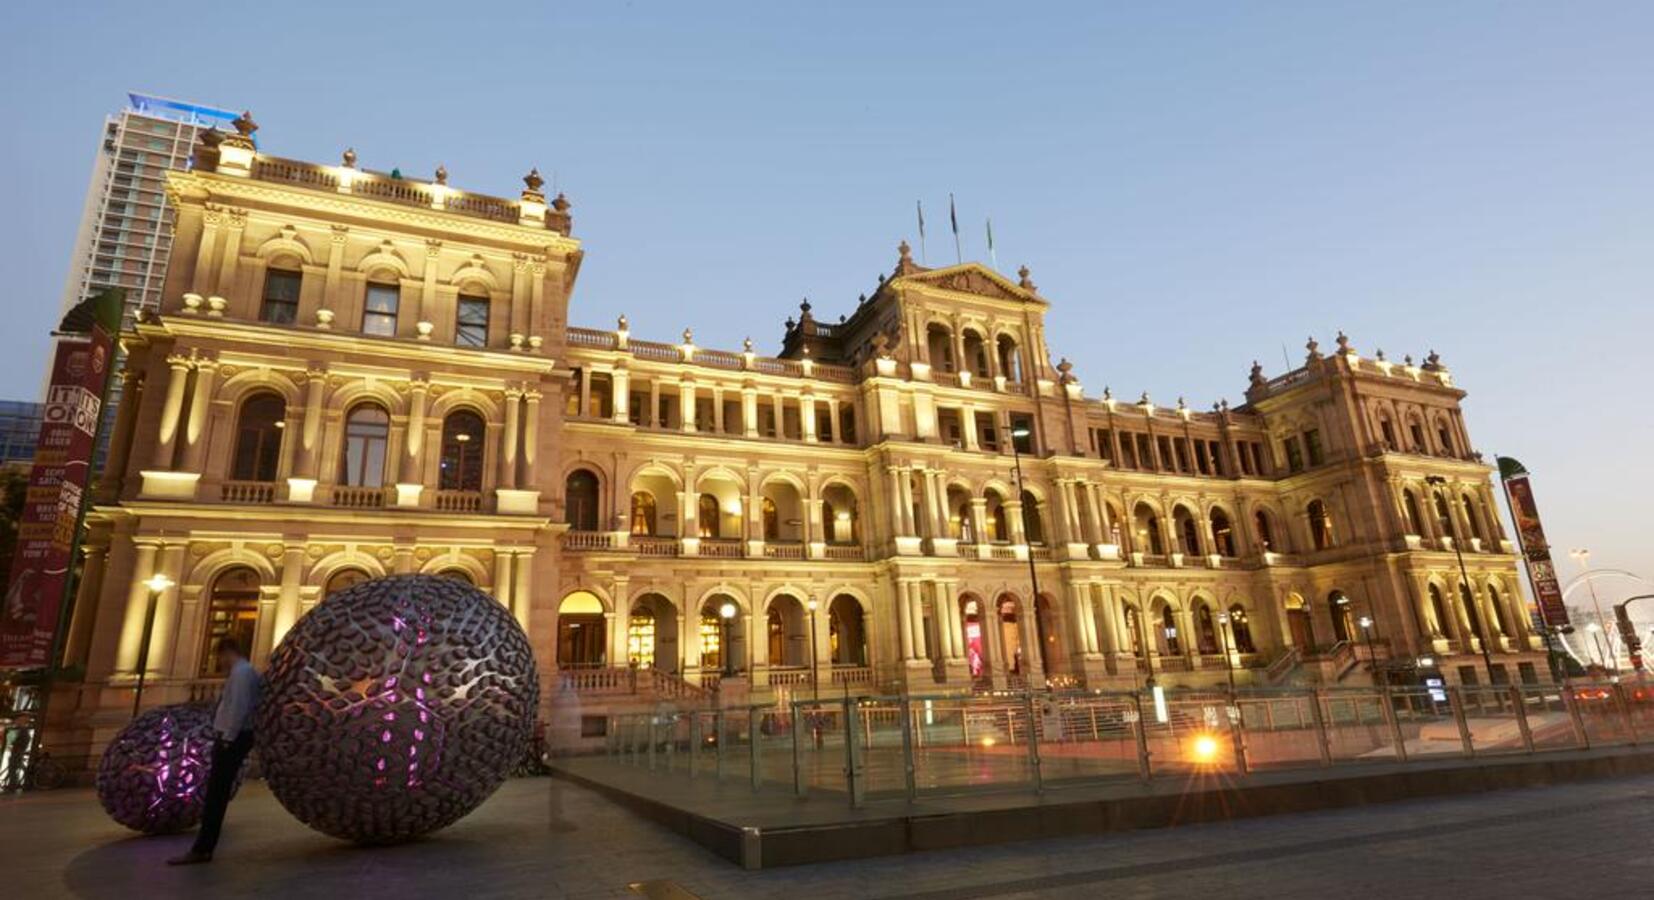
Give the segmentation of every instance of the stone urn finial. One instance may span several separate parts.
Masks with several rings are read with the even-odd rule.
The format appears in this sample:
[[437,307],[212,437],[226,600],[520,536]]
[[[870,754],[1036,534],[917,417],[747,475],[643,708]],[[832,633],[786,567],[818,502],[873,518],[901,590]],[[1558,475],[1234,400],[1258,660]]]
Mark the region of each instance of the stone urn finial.
[[553,200],[551,205],[557,212],[562,213],[570,209],[572,205],[564,193],[559,192]]
[[439,164],[435,172],[435,183],[441,185],[447,185],[448,173],[444,165]]
[[1034,291],[1038,288],[1031,279],[1031,269],[1025,264],[1020,266],[1018,270],[1019,282],[1020,287],[1030,292]]
[[629,330],[629,320],[625,314],[621,314],[618,318],[617,323],[617,330],[624,331]]
[[544,179],[535,167],[526,175],[522,179],[527,189],[527,192],[538,194],[545,183]]
[[352,148],[347,148],[342,155],[342,161],[345,168],[355,168],[357,160],[357,152]]
[[251,111],[245,111],[231,122],[241,136],[250,138],[258,129],[259,127],[252,117]]
[[903,238],[898,245],[899,258],[902,260],[910,260],[911,256],[911,247],[907,241]]

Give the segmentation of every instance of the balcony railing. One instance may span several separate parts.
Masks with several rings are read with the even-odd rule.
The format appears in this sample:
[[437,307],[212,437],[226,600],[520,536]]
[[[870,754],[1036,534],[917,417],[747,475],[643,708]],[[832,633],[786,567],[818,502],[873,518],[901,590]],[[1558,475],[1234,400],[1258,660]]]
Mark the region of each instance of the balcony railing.
[[577,531],[571,530],[564,535],[563,542],[563,549],[571,551],[597,551],[614,549],[615,539],[614,533],[610,532],[588,531]]
[[220,498],[224,503],[268,504],[276,501],[276,483],[260,481],[226,481],[221,485]]
[[699,548],[699,555],[712,558],[742,558],[745,554],[744,542],[737,539],[711,538],[701,538]]
[[332,490],[331,502],[333,506],[348,508],[383,508],[386,504],[386,489],[382,487],[364,487],[336,485]]
[[438,511],[449,512],[481,512],[483,496],[481,491],[440,490],[435,493],[434,506]]
[[657,557],[677,557],[680,552],[680,546],[678,538],[646,535],[631,535],[629,541],[630,546],[634,548],[639,555]]
[[796,542],[765,542],[764,547],[764,557],[772,559],[799,560],[805,559],[804,545]]
[[825,548],[825,559],[839,561],[863,561],[867,557],[864,550],[859,544],[827,544]]

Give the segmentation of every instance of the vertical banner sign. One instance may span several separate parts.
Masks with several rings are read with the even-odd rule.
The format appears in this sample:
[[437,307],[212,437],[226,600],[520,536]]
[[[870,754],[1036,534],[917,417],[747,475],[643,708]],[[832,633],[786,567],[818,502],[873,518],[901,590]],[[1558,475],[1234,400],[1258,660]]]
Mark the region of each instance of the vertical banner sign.
[[49,665],[69,578],[114,348],[114,331],[118,326],[118,301],[114,328],[101,321],[91,324],[90,333],[61,339],[56,352],[36,450],[18,530],[16,549],[6,593],[0,601],[0,668],[39,668]]
[[1568,624],[1568,614],[1532,491],[1528,471],[1513,458],[1499,457],[1498,464],[1518,539],[1543,623],[1549,628],[1556,629]]

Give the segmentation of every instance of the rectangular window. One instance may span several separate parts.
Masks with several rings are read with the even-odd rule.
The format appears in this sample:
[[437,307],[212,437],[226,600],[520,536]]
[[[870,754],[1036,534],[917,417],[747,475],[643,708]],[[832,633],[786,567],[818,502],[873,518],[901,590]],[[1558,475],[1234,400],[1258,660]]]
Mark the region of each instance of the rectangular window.
[[1157,436],[1156,443],[1159,454],[1159,462],[1161,470],[1170,471],[1174,468],[1174,460],[1170,442],[1167,437],[1163,436]]
[[1312,466],[1320,466],[1324,460],[1324,453],[1318,429],[1305,430],[1303,435],[1309,463]]
[[1112,431],[1106,430],[1099,430],[1095,432],[1098,446],[1097,449],[1101,459],[1111,462],[1115,462],[1114,458],[1112,442]]
[[1137,448],[1137,457],[1138,469],[1149,470],[1153,468],[1155,456],[1150,437],[1146,434],[1138,433],[1135,437]]
[[490,309],[490,300],[485,297],[459,295],[457,309],[455,340],[456,345],[460,346],[481,348],[487,346]]
[[1175,441],[1175,452],[1178,470],[1185,473],[1191,472],[1191,467],[1186,442],[1182,440]]
[[991,413],[979,412],[975,414],[976,427],[981,448],[993,452],[998,452],[1002,449],[995,418]]
[[[1012,414],[1010,418],[1012,440],[1017,451],[1021,453],[1034,453],[1034,423],[1031,417],[1023,414]],[[1023,433],[1019,437],[1019,431]]]
[[302,277],[300,272],[274,269],[267,271],[260,315],[261,321],[277,324],[290,324],[296,321]]
[[1138,465],[1135,443],[1131,434],[1127,433],[1122,435],[1120,443],[1121,457],[1119,464],[1122,469],[1137,469]]
[[1222,443],[1215,441],[1209,442],[1209,455],[1212,469],[1214,474],[1220,477],[1226,475],[1223,459]]
[[1266,465],[1263,453],[1263,445],[1259,442],[1251,442],[1250,446],[1254,469],[1255,473],[1261,475],[1267,473],[1268,469]]
[[1196,441],[1195,446],[1197,467],[1200,474],[1205,475],[1210,474],[1210,464],[1208,456],[1208,448],[1206,442],[1202,441]]
[[1298,438],[1295,436],[1284,439],[1283,444],[1289,471],[1295,473],[1301,471],[1304,467],[1303,455]]
[[366,334],[384,336],[395,336],[397,332],[397,320],[400,292],[400,286],[376,283],[369,283],[367,287],[362,332]]

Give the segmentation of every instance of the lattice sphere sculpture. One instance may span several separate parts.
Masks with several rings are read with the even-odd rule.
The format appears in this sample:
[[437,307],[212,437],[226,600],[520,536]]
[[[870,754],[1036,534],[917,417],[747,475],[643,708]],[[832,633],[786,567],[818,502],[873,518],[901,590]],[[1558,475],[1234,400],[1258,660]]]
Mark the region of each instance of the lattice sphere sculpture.
[[497,788],[526,753],[534,727],[539,691],[535,661],[526,635],[505,606],[460,580],[440,576],[400,575],[364,582],[324,599],[293,627],[271,657],[256,723],[257,742],[268,787],[287,810],[315,830],[343,839],[370,844],[395,843],[448,826],[472,811]]
[[97,771],[96,792],[104,809],[117,823],[145,834],[165,834],[193,828],[201,818],[213,748],[212,709],[198,705],[173,705],[146,710],[121,730],[106,748]]

